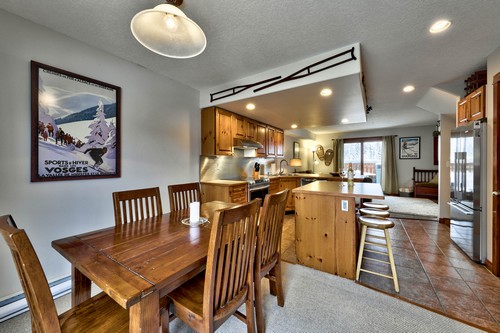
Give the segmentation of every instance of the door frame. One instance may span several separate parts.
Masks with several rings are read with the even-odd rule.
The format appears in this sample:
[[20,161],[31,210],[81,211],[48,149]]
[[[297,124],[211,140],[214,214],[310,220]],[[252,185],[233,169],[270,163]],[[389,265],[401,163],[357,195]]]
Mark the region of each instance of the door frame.
[[[493,76],[493,158],[493,178],[492,187],[493,191],[500,191],[500,162],[499,164],[500,155],[498,152],[498,147],[500,147],[500,72]],[[492,273],[497,276],[500,276],[500,197],[492,195]]]

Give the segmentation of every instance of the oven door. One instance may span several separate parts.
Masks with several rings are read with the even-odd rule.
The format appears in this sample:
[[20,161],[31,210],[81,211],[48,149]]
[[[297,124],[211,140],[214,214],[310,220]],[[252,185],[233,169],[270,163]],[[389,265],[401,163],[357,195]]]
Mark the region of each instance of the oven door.
[[269,192],[269,186],[263,186],[261,187],[253,188],[249,188],[249,201],[250,201],[256,198],[261,198],[262,200],[261,206],[262,205],[265,197]]

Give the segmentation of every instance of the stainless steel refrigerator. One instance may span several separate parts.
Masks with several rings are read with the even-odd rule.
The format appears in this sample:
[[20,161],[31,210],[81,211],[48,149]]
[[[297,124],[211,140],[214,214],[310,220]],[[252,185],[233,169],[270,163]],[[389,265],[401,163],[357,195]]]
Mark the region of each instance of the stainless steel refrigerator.
[[451,131],[450,160],[450,231],[450,236],[454,243],[460,247],[472,260],[483,263],[486,258],[486,122],[476,121],[471,124],[459,127]]

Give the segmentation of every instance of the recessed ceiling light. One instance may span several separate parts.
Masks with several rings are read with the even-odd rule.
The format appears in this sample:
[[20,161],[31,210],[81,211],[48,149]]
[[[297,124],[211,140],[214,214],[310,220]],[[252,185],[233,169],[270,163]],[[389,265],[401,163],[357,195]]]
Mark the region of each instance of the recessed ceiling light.
[[296,124],[292,124],[291,127],[293,129],[295,129],[299,126]]
[[246,109],[249,110],[253,110],[255,109],[255,105],[253,103],[249,103],[246,105]]
[[341,123],[345,124],[350,122],[349,121],[347,118],[343,118],[341,121]]
[[330,96],[332,94],[332,90],[328,88],[324,88],[326,89],[322,89],[320,93],[322,97],[323,96]]
[[415,87],[411,85],[407,85],[409,86],[405,86],[403,89],[403,91],[407,93],[410,92],[414,91],[415,89]]
[[448,20],[441,20],[434,23],[429,30],[432,33],[438,33],[442,32],[446,30],[451,26],[451,22]]

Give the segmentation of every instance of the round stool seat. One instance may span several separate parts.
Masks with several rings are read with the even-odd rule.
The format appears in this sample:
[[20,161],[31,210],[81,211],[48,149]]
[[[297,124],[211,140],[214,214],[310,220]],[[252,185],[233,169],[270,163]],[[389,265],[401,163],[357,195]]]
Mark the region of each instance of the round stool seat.
[[374,216],[378,217],[387,218],[391,215],[390,214],[388,211],[375,209],[367,208],[361,208],[359,211],[361,216]]
[[370,216],[359,216],[359,221],[362,225],[366,225],[367,227],[381,229],[386,229],[393,228],[395,224],[394,223],[394,222],[388,219],[380,217]]
[[380,203],[368,202],[363,202],[363,207],[367,208],[371,208],[383,210],[389,210],[389,206],[385,204]]

